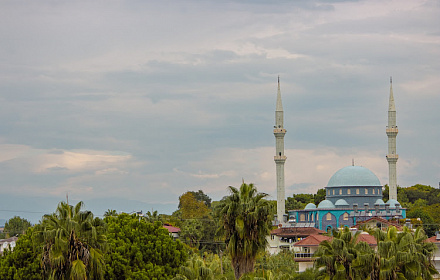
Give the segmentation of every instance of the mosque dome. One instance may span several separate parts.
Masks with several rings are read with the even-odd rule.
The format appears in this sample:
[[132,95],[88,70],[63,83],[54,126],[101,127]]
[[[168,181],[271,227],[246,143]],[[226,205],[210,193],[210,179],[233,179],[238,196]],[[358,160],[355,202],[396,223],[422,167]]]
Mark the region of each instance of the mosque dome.
[[305,207],[304,209],[316,209],[316,205],[312,203],[308,203]]
[[375,203],[375,204],[384,205],[385,205],[385,202],[381,199],[377,199]]
[[336,172],[330,179],[328,183],[327,187],[352,186],[376,186],[381,187],[380,181],[374,173],[368,169],[360,166],[349,166],[341,169]]
[[387,201],[386,204],[387,206],[388,204],[391,208],[395,208],[396,207],[396,203],[397,204],[401,205],[400,204],[397,200],[393,199],[391,199]]
[[318,209],[325,208],[335,208],[335,205],[329,200],[324,200],[320,202],[318,206]]
[[346,200],[342,199],[338,199],[335,204],[336,207],[346,206],[348,207],[349,205]]

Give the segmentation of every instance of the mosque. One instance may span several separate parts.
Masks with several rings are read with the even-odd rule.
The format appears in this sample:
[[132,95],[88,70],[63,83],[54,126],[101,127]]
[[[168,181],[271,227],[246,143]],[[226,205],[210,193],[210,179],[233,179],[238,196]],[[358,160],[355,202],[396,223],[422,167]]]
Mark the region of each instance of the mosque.
[[279,77],[278,84],[274,133],[276,141],[276,154],[274,158],[276,165],[277,191],[277,214],[276,223],[282,227],[313,228],[326,231],[333,228],[339,228],[345,226],[352,227],[358,222],[365,221],[373,217],[377,217],[388,220],[392,218],[406,219],[406,209],[402,208],[397,200],[397,189],[396,164],[398,157],[396,150],[396,138],[398,131],[396,123],[396,113],[391,78],[390,81],[390,89],[388,115],[388,125],[386,129],[388,140],[388,153],[386,157],[389,165],[389,200],[385,203],[382,199],[382,185],[376,175],[367,168],[352,164],[337,171],[330,179],[326,187],[326,198],[317,205],[309,202],[303,210],[288,210],[288,215],[285,214],[284,164],[287,158],[284,154],[284,137],[286,133],[283,122],[283,111],[280,88]]

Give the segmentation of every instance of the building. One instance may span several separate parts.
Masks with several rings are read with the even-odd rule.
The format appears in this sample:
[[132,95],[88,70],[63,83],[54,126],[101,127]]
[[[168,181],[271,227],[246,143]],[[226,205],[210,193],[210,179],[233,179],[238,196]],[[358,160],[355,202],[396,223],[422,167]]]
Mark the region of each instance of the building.
[[[313,266],[315,259],[314,255],[318,249],[321,242],[326,241],[331,241],[332,237],[317,234],[313,234],[293,244],[295,254],[294,259],[299,265],[298,270],[299,272],[303,272],[308,268],[314,267]],[[375,237],[365,232],[361,232],[357,237],[356,242],[366,242],[370,247],[375,248],[377,247],[377,243]]]
[[312,227],[303,227],[305,228],[297,227],[282,227],[272,230],[270,235],[267,239],[268,243],[267,251],[271,254],[276,254],[283,250],[287,250],[291,251],[294,250],[293,244],[311,235],[316,235],[325,233],[325,232],[316,228]]
[[376,175],[367,168],[352,164],[337,171],[330,179],[326,187],[326,199],[317,205],[310,203],[303,210],[289,210],[289,223],[285,223],[284,214],[285,208],[284,203],[285,199],[284,180],[284,165],[286,158],[284,154],[284,138],[286,131],[284,127],[279,77],[278,85],[274,133],[276,140],[276,154],[274,158],[276,165],[277,191],[277,214],[276,223],[286,226],[303,228],[311,227],[326,231],[346,226],[350,227],[374,217],[378,217],[385,220],[389,220],[393,218],[402,219],[406,217],[406,209],[401,208],[397,198],[397,189],[396,164],[398,157],[396,150],[396,137],[398,132],[396,122],[396,112],[391,79],[390,86],[388,114],[388,125],[386,129],[388,140],[388,152],[386,156],[389,166],[390,199],[385,203],[382,199],[382,185]]
[[302,210],[289,210],[289,221],[292,227],[314,227],[325,231],[346,226],[351,227],[355,226],[357,223],[365,221],[373,217],[378,217],[382,219],[388,220],[392,218],[402,219],[406,217],[406,209],[401,208],[399,203],[395,200],[391,199],[385,203],[382,199],[382,186],[376,175],[368,169],[364,167],[352,165],[341,169],[334,174],[330,179],[326,187],[326,199],[322,201],[317,205],[310,203]]
[[15,247],[16,246],[16,242],[18,239],[18,237],[14,236],[6,239],[1,239],[0,242],[0,252],[1,256],[4,252],[4,251],[8,249],[12,251]]
[[[440,234],[436,234],[436,235],[428,239],[425,241],[434,243],[437,247],[437,250],[436,250],[432,259],[432,261],[434,265],[436,270],[440,272]],[[438,274],[434,276],[434,279],[440,279],[440,274]]]
[[179,238],[179,234],[181,230],[181,229],[170,225],[170,224],[165,223],[164,225],[163,223],[163,227],[168,230],[169,233],[173,238],[175,240]]

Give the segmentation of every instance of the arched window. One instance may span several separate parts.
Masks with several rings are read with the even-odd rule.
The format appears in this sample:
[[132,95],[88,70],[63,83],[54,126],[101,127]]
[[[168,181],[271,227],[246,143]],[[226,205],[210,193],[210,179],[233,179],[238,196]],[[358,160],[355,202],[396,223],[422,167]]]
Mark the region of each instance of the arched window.
[[311,217],[311,221],[314,222],[314,214],[312,212]]
[[332,215],[329,211],[329,213],[327,213],[326,218],[327,221],[330,221],[332,219]]
[[346,211],[343,215],[343,219],[344,221],[348,221],[349,215]]
[[375,189],[373,187],[372,192],[373,196],[375,193]]
[[358,189],[356,189],[356,194],[360,194],[360,190]]
[[333,190],[333,195],[335,195],[335,190]]
[[342,189],[339,190],[339,195],[342,195]]
[[303,213],[301,214],[300,215],[300,221],[305,221],[305,214]]
[[368,190],[369,189],[365,188],[365,194],[368,194]]
[[351,193],[351,189],[347,189],[347,194],[350,195]]

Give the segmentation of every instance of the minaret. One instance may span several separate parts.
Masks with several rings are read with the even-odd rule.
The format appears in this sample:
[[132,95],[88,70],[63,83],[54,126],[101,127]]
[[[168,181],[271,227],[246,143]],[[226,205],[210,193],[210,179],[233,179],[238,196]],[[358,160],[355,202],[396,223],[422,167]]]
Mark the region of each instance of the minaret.
[[276,107],[275,116],[275,122],[274,133],[276,141],[276,155],[274,156],[274,160],[276,164],[277,191],[277,219],[278,223],[284,223],[285,207],[285,191],[284,168],[284,164],[286,160],[286,156],[284,154],[284,138],[286,131],[283,126],[283,110],[281,97],[279,77],[278,78],[278,86]]
[[389,199],[393,199],[397,200],[397,188],[396,167],[396,163],[398,159],[398,156],[396,152],[396,137],[398,133],[398,129],[396,125],[396,112],[393,94],[392,83],[392,78],[390,78],[390,93],[389,100],[388,121],[388,125],[386,129],[386,133],[388,137],[388,153],[386,157],[388,162],[389,168]]

